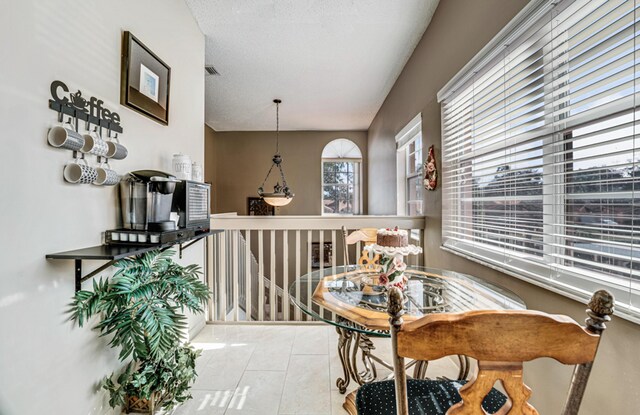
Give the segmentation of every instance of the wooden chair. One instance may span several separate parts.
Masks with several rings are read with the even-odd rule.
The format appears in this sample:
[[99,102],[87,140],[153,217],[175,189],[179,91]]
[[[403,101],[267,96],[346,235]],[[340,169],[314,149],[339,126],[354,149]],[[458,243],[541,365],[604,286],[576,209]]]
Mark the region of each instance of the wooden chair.
[[[358,242],[362,242],[366,245],[376,243],[377,237],[377,229],[373,228],[365,228],[355,231],[350,234],[348,234],[346,227],[342,226],[344,254],[344,264],[350,264],[348,246],[355,244]],[[379,265],[379,254],[373,255],[370,252],[363,250],[359,259],[358,260],[358,265],[364,269],[375,270]]]
[[[562,415],[577,415],[602,333],[613,312],[613,295],[603,290],[595,292],[588,306],[586,324],[584,328],[567,316],[551,315],[536,311],[475,311],[457,314],[433,314],[403,325],[403,293],[395,288],[389,292],[388,311],[390,315],[395,380],[364,384],[357,392],[354,403],[353,393],[344,406],[348,412],[362,414],[407,414],[440,415],[484,415],[488,414],[539,415],[528,401],[532,391],[523,383],[523,362],[548,356],[566,365],[576,365]],[[470,380],[407,380],[403,359],[433,360],[456,354],[470,356],[478,361],[478,373]],[[493,388],[498,379],[502,382],[506,395]]]

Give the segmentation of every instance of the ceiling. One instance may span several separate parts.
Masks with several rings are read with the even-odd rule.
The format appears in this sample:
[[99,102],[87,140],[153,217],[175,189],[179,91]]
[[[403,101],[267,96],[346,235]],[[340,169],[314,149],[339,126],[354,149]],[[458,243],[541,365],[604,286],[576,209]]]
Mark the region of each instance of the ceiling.
[[207,124],[218,131],[275,130],[275,98],[280,98],[280,126],[282,130],[362,130],[367,129],[428,25],[439,0],[186,0],[206,39],[206,65],[213,65],[220,75],[206,76],[206,92],[205,119]]

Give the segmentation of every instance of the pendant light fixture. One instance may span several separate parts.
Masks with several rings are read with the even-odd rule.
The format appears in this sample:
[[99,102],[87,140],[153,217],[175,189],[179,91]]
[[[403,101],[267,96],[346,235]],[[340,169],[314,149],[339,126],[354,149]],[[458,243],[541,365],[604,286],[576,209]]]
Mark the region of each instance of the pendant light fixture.
[[[282,101],[279,99],[274,99],[273,101],[276,105],[276,152],[272,159],[272,164],[262,184],[258,189],[258,194],[267,204],[278,207],[287,205],[291,202],[294,196],[287,184],[282,167],[282,158],[279,152],[279,105]],[[264,191],[264,186],[275,165],[278,168],[282,182],[281,186],[279,180],[274,187],[274,191],[270,193]]]

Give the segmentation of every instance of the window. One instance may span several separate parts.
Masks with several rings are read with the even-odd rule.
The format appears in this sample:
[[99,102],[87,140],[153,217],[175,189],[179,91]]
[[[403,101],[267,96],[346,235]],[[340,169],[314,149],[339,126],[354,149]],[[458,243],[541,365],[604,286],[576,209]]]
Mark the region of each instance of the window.
[[423,161],[422,152],[423,148],[421,126],[421,114],[419,114],[396,135],[398,181],[397,185],[398,193],[397,197],[398,203],[398,215],[418,216],[423,215]]
[[636,137],[640,126],[640,61],[637,56],[640,33],[640,9],[632,2],[617,0],[562,0],[554,3],[534,0],[498,37],[439,93],[442,111],[443,155],[443,246],[447,249],[571,297],[584,300],[596,289],[605,288],[615,293],[618,308],[626,318],[640,322],[640,142]]
[[325,146],[322,155],[322,214],[360,214],[362,209],[361,202],[361,181],[362,153],[356,144],[347,139],[341,138],[332,141]]

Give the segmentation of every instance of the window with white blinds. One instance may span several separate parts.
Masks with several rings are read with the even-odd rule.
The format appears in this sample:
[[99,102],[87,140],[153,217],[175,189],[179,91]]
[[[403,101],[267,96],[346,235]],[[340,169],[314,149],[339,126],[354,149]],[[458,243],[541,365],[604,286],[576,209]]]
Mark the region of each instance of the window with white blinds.
[[534,1],[477,57],[438,94],[442,104],[443,160],[443,244],[445,248],[577,299],[587,299],[595,289],[606,288],[616,295],[618,308],[628,319],[640,320],[640,136],[640,0],[562,0],[558,1]]

